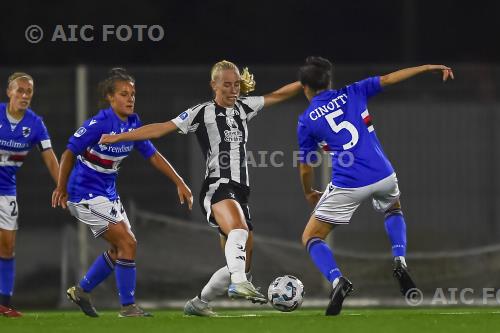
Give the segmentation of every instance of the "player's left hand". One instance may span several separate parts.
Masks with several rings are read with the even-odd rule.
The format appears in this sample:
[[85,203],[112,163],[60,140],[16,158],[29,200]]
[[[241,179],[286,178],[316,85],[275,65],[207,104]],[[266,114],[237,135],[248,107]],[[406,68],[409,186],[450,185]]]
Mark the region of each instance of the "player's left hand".
[[187,185],[183,182],[177,186],[178,195],[180,200],[181,205],[182,203],[183,205],[186,200],[188,205],[189,210],[192,210],[193,200],[193,196],[191,191]]
[[430,71],[441,71],[442,73],[442,81],[445,82],[449,79],[448,78],[454,79],[454,75],[452,70],[450,67],[443,65],[428,65]]

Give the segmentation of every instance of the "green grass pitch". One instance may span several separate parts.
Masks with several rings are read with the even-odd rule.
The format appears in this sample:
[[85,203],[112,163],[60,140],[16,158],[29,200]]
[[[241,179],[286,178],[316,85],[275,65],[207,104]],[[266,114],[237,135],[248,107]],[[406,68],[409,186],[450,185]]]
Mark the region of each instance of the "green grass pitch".
[[46,332],[97,333],[101,332],[114,333],[194,332],[199,333],[207,332],[256,333],[279,332],[291,333],[310,332],[346,332],[350,333],[361,332],[407,333],[414,332],[496,332],[500,326],[500,309],[492,308],[413,308],[411,309],[345,309],[339,317],[325,317],[321,309],[303,309],[290,313],[282,313],[270,310],[221,310],[217,318],[184,317],[181,310],[155,310],[153,318],[117,318],[117,311],[104,311],[99,318],[90,318],[77,311],[55,311],[49,312],[27,311],[22,318],[10,318],[0,317],[0,331],[7,333],[27,332],[40,333]]

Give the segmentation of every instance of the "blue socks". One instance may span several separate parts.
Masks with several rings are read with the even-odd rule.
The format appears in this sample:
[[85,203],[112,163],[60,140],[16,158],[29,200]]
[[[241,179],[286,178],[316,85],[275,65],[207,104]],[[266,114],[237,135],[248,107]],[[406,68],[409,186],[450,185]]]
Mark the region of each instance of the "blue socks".
[[91,266],[86,274],[79,283],[80,287],[86,292],[90,292],[110,275],[114,270],[121,304],[124,306],[136,303],[135,302],[136,271],[135,260],[117,259],[115,263],[110,257],[108,253],[105,252],[97,258]]
[[1,305],[10,306],[10,299],[13,294],[15,273],[15,258],[13,257],[8,259],[0,258],[0,291]]
[[387,214],[385,218],[385,228],[390,240],[392,247],[392,253],[394,257],[402,256],[403,257],[405,256],[407,243],[406,238],[406,227],[404,218],[402,213],[400,209],[394,210]]
[[317,267],[329,282],[333,282],[334,280],[342,275],[338,267],[331,250],[328,246],[322,239],[318,238],[311,238],[307,243],[306,247],[309,254],[312,260]]
[[102,255],[97,258],[91,266],[86,274],[79,283],[80,287],[86,292],[90,292],[98,285],[103,281],[113,272],[114,268],[114,262],[106,251]]
[[126,306],[135,303],[136,272],[136,266],[134,260],[121,259],[116,259],[115,273],[117,286],[119,294],[120,300],[122,306]]

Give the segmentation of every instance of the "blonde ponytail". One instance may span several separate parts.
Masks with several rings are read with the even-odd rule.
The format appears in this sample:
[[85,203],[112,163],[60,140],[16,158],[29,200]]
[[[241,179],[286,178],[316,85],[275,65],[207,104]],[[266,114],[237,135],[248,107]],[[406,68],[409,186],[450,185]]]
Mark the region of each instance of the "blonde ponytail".
[[246,95],[255,90],[256,83],[254,79],[254,75],[249,72],[248,67],[245,67],[242,72],[241,77],[240,89],[241,93]]

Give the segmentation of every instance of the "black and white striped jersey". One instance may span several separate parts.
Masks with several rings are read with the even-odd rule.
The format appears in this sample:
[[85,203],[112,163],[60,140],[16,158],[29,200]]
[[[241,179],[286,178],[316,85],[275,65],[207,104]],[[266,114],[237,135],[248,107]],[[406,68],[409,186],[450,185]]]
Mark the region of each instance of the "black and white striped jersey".
[[225,178],[249,186],[247,162],[246,143],[248,139],[248,131],[247,122],[253,118],[264,105],[264,96],[253,96],[251,97],[239,97],[233,108],[227,108],[217,105],[213,100],[188,109],[172,120],[178,128],[180,133],[186,134],[190,132],[196,133],[198,141],[206,159],[206,177]]

